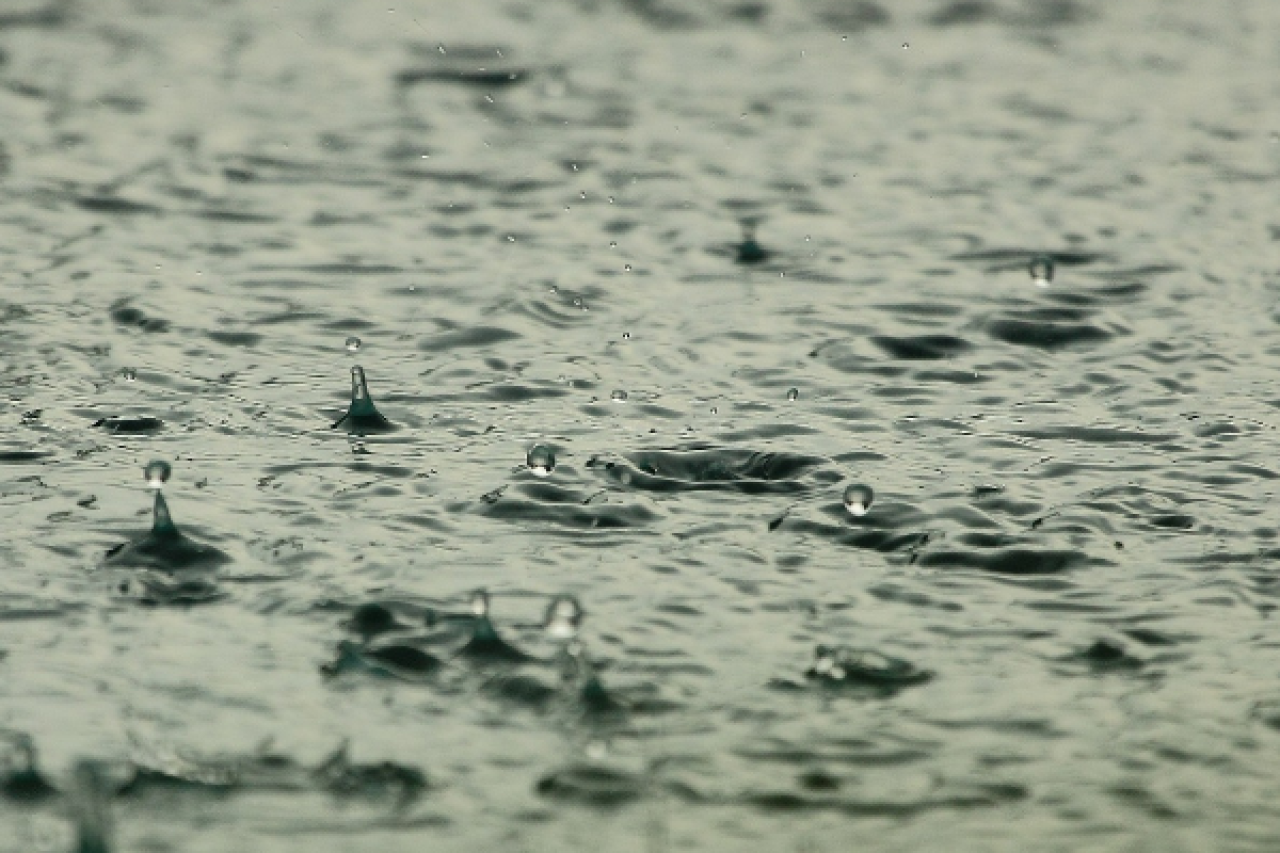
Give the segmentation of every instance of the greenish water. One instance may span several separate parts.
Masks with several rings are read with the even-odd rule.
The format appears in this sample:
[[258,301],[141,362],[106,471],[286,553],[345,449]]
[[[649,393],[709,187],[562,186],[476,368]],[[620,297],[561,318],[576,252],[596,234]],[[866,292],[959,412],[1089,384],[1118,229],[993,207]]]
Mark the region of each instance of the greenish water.
[[[1272,2],[908,2],[621,0],[403,3],[0,2],[0,586],[0,851],[413,851],[1274,850],[1280,842],[1276,480],[1280,296],[1280,7]],[[158,526],[142,468],[155,458],[173,463]],[[543,620],[556,595],[573,595],[586,613],[575,635],[572,607]],[[352,406],[352,366],[360,365],[369,390]]]

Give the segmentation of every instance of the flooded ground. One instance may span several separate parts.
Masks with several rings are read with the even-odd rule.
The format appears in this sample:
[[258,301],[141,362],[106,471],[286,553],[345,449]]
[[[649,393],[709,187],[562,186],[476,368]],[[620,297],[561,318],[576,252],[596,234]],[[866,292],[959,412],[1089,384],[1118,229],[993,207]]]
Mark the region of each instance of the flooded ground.
[[[1274,850],[1280,841],[1280,642],[1276,635],[1280,268],[1280,4],[1058,0],[715,0],[406,2],[0,2],[0,524],[0,851],[769,851]],[[153,459],[172,463],[159,505],[142,470]],[[368,393],[352,401],[352,366],[367,375]]]

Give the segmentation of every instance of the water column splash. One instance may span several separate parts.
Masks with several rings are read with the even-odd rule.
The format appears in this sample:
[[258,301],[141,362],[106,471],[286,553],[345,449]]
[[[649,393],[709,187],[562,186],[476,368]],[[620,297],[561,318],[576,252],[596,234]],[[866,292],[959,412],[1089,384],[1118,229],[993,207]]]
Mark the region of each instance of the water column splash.
[[757,223],[754,219],[742,221],[743,240],[735,246],[735,263],[742,265],[751,265],[761,263],[767,260],[771,253],[759,244],[755,236]]
[[844,507],[852,516],[859,517],[865,515],[869,510],[874,499],[874,493],[870,486],[862,484],[852,484],[846,488],[842,500]]
[[470,608],[474,618],[472,625],[472,636],[457,654],[461,656],[484,661],[511,663],[521,663],[531,660],[530,656],[507,642],[498,634],[490,618],[490,596],[486,590],[481,589],[473,592],[470,598]]
[[352,383],[351,400],[347,413],[337,421],[333,423],[331,429],[345,424],[348,432],[354,434],[383,433],[393,431],[397,428],[379,412],[373,402],[369,392],[366,377],[362,366],[356,365],[351,368],[351,379]]
[[163,497],[162,488],[171,476],[172,466],[165,460],[152,460],[143,468],[148,488],[154,491],[153,514],[153,525],[149,535],[155,539],[176,539],[181,536],[172,519],[167,503]]
[[108,853],[112,850],[113,826],[111,818],[110,801],[112,793],[105,769],[96,761],[81,760],[74,768],[71,787],[68,793],[68,808],[76,833],[75,853]]
[[154,460],[144,467],[144,474],[149,488],[154,491],[152,527],[146,534],[131,542],[117,546],[106,553],[106,562],[115,565],[155,570],[171,575],[180,571],[211,569],[230,561],[227,555],[216,548],[193,540],[181,533],[172,517],[161,487],[171,476],[172,466],[163,460]]
[[560,653],[564,681],[574,688],[577,699],[589,712],[605,712],[621,710],[621,706],[604,687],[579,638],[585,614],[577,599],[569,595],[558,595],[551,600],[547,607],[543,625],[548,635],[563,644]]
[[1045,255],[1040,255],[1032,258],[1029,263],[1028,269],[1034,284],[1039,287],[1048,287],[1054,278],[1054,263],[1052,257]]

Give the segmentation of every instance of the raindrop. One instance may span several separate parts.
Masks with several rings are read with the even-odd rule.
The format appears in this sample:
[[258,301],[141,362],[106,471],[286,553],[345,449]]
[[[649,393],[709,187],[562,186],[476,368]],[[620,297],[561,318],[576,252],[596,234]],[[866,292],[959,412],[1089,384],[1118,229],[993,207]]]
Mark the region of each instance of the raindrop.
[[794,388],[789,389],[787,393],[787,401],[793,402],[797,400],[799,395],[798,389]]
[[1054,267],[1053,260],[1049,256],[1041,255],[1032,258],[1029,264],[1029,272],[1035,285],[1041,287],[1047,287],[1053,279],[1054,273]]
[[862,516],[867,513],[874,499],[873,491],[869,486],[861,484],[853,484],[846,488],[843,497],[843,503],[847,511],[854,516]]
[[534,446],[528,451],[526,461],[530,472],[536,476],[543,477],[549,476],[555,467],[556,462],[554,454],[551,448],[545,445],[540,444]]
[[624,390],[618,389],[611,392],[611,399],[615,402],[624,403],[628,400],[629,394]]
[[155,489],[161,489],[168,480],[171,474],[171,466],[168,462],[161,460],[153,460],[144,467],[144,474],[147,481],[148,488]]
[[355,353],[359,351],[362,345],[362,342],[360,338],[356,336],[349,336],[345,342],[345,348],[350,353]]
[[580,630],[584,615],[583,609],[574,597],[567,595],[560,595],[552,599],[547,608],[544,620],[544,628],[551,637],[562,640],[574,640]]
[[132,368],[126,368],[121,371],[122,378],[127,382],[134,382],[137,377],[136,370]]

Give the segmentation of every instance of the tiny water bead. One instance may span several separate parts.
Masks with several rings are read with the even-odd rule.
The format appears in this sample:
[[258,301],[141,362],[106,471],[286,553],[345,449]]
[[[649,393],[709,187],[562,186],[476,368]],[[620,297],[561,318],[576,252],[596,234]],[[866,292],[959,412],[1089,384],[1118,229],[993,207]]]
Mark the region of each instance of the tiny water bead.
[[538,444],[531,448],[527,453],[526,462],[530,472],[536,476],[543,477],[549,476],[554,469],[556,462],[553,451],[545,445]]
[[874,493],[870,486],[860,484],[854,484],[847,487],[843,495],[843,503],[847,511],[852,515],[856,517],[865,515],[869,510],[874,499]]
[[797,400],[799,396],[799,392],[798,389],[793,387],[787,391],[787,401],[793,402]]
[[625,390],[617,389],[611,392],[611,398],[614,402],[621,403],[627,402],[629,395]]
[[1029,272],[1035,286],[1046,287],[1052,282],[1054,274],[1054,266],[1052,258],[1042,255],[1032,258],[1029,264]]
[[362,345],[362,342],[360,338],[356,336],[349,336],[345,342],[345,348],[350,353],[355,353],[359,351]]
[[576,638],[581,626],[585,614],[579,603],[574,597],[567,595],[560,595],[552,599],[547,608],[544,623],[544,628],[551,637],[560,640],[572,640]]
[[171,476],[171,466],[168,462],[161,460],[153,460],[144,467],[144,474],[149,488],[154,489],[161,489]]

